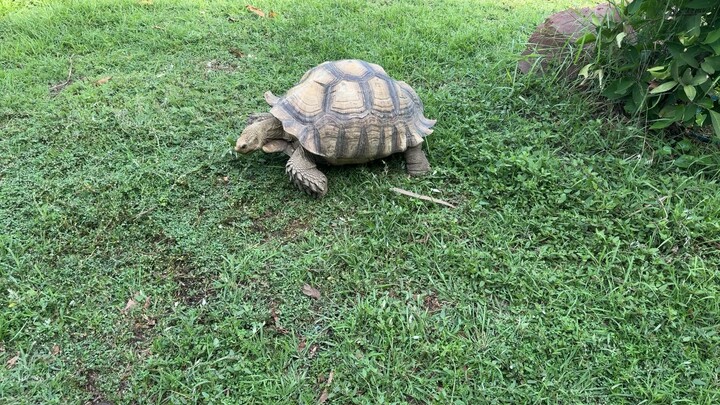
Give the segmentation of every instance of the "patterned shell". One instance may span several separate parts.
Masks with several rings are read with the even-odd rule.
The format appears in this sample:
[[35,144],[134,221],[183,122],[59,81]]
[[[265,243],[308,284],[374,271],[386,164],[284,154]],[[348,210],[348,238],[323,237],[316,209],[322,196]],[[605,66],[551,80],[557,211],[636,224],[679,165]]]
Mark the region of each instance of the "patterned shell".
[[422,143],[424,137],[430,134],[435,121],[424,117],[422,103],[414,90],[404,82],[394,80],[378,65],[359,60],[343,60],[323,63],[307,72],[296,86],[292,88],[282,98],[265,97],[272,106],[270,113],[281,121],[286,132],[296,137],[305,149],[316,155],[338,160],[372,160],[400,152]]

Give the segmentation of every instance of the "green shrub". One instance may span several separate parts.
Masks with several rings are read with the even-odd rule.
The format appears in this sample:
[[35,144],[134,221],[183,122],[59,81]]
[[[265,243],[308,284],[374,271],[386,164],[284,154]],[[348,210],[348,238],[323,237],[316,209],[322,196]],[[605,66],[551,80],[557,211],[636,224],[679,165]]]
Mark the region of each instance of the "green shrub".
[[614,19],[611,13],[601,21],[593,21],[598,27],[596,34],[584,37],[581,41],[595,41],[596,49],[594,62],[584,67],[580,75],[598,79],[604,96],[623,105],[625,112],[647,120],[651,129],[662,129],[674,124],[697,128],[712,126],[716,136],[720,136],[720,106],[717,95],[720,76],[720,0],[637,0],[630,2],[623,0],[617,3],[618,15]]

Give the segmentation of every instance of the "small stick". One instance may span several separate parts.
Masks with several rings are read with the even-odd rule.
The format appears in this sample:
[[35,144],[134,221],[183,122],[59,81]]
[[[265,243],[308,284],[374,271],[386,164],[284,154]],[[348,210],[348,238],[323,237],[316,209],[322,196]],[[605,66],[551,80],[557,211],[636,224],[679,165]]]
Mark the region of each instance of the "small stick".
[[62,90],[68,85],[72,82],[73,65],[72,64],[72,57],[71,55],[69,62],[69,69],[68,73],[67,78],[66,80],[55,85],[50,88],[51,93],[58,93]]
[[437,199],[429,196],[417,194],[400,188],[392,187],[390,190],[399,194],[435,203],[443,205],[452,208],[456,208],[456,206],[447,202],[443,200]]

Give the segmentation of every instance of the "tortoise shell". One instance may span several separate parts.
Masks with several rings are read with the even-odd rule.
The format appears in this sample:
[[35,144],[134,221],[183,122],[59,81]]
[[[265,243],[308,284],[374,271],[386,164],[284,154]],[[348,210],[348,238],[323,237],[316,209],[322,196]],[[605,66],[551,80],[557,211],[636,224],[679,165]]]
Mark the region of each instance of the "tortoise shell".
[[282,97],[266,95],[266,99],[272,106],[270,113],[281,121],[286,132],[297,138],[305,150],[335,163],[363,162],[391,155],[421,144],[424,137],[430,134],[435,121],[426,118],[423,114],[423,105],[415,91],[407,83],[390,78],[381,66],[360,60],[342,60],[323,63],[308,71],[297,84]]

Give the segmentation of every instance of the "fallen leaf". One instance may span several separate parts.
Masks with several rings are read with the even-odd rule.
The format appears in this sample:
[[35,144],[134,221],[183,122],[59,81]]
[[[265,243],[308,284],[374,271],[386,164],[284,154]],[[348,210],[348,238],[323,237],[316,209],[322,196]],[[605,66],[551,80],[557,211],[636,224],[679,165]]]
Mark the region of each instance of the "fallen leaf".
[[276,304],[273,302],[272,304],[271,302],[270,315],[273,321],[276,326],[279,324],[279,316],[277,315],[276,308]]
[[319,404],[322,404],[326,402],[329,396],[327,389],[324,389],[318,401]]
[[237,22],[240,20],[237,18],[232,16],[228,16],[228,21],[231,22]]
[[236,48],[230,48],[229,51],[229,53],[238,58],[242,58],[246,56],[245,55],[240,49]]
[[56,344],[52,346],[51,353],[53,355],[58,355],[61,351],[60,346]]
[[432,313],[437,311],[441,309],[443,307],[442,306],[437,297],[434,293],[430,293],[430,294],[423,297],[423,301],[425,309],[429,312]]
[[272,321],[272,326],[270,326],[270,329],[275,330],[277,333],[286,334],[290,332],[280,324],[280,320],[276,310],[276,302],[271,302],[270,312],[270,316]]
[[6,364],[8,369],[9,369],[15,366],[20,357],[19,356],[19,352],[17,355],[9,359]]
[[317,344],[313,344],[310,348],[308,354],[308,358],[311,359],[315,356],[319,347]]
[[304,337],[300,337],[302,338],[300,340],[297,347],[297,351],[300,352],[305,349],[306,345],[306,342]]
[[274,18],[278,16],[278,13],[274,12],[275,11],[270,10],[268,14],[268,18]]
[[251,12],[263,18],[266,17],[265,13],[259,8],[256,7],[251,5],[246,5],[246,9]]
[[314,299],[320,299],[321,295],[320,291],[314,288],[307,284],[306,284],[302,287],[302,291],[305,295]]
[[143,306],[143,309],[147,310],[149,308],[151,301],[150,296],[147,296],[145,302]]
[[112,77],[113,76],[108,76],[100,79],[95,82],[96,85],[103,85],[109,82]]
[[326,385],[328,386],[332,383],[334,376],[334,370],[331,370],[328,376]]
[[120,311],[124,314],[131,310],[137,306],[137,303],[134,298],[130,298],[127,302],[125,307]]

